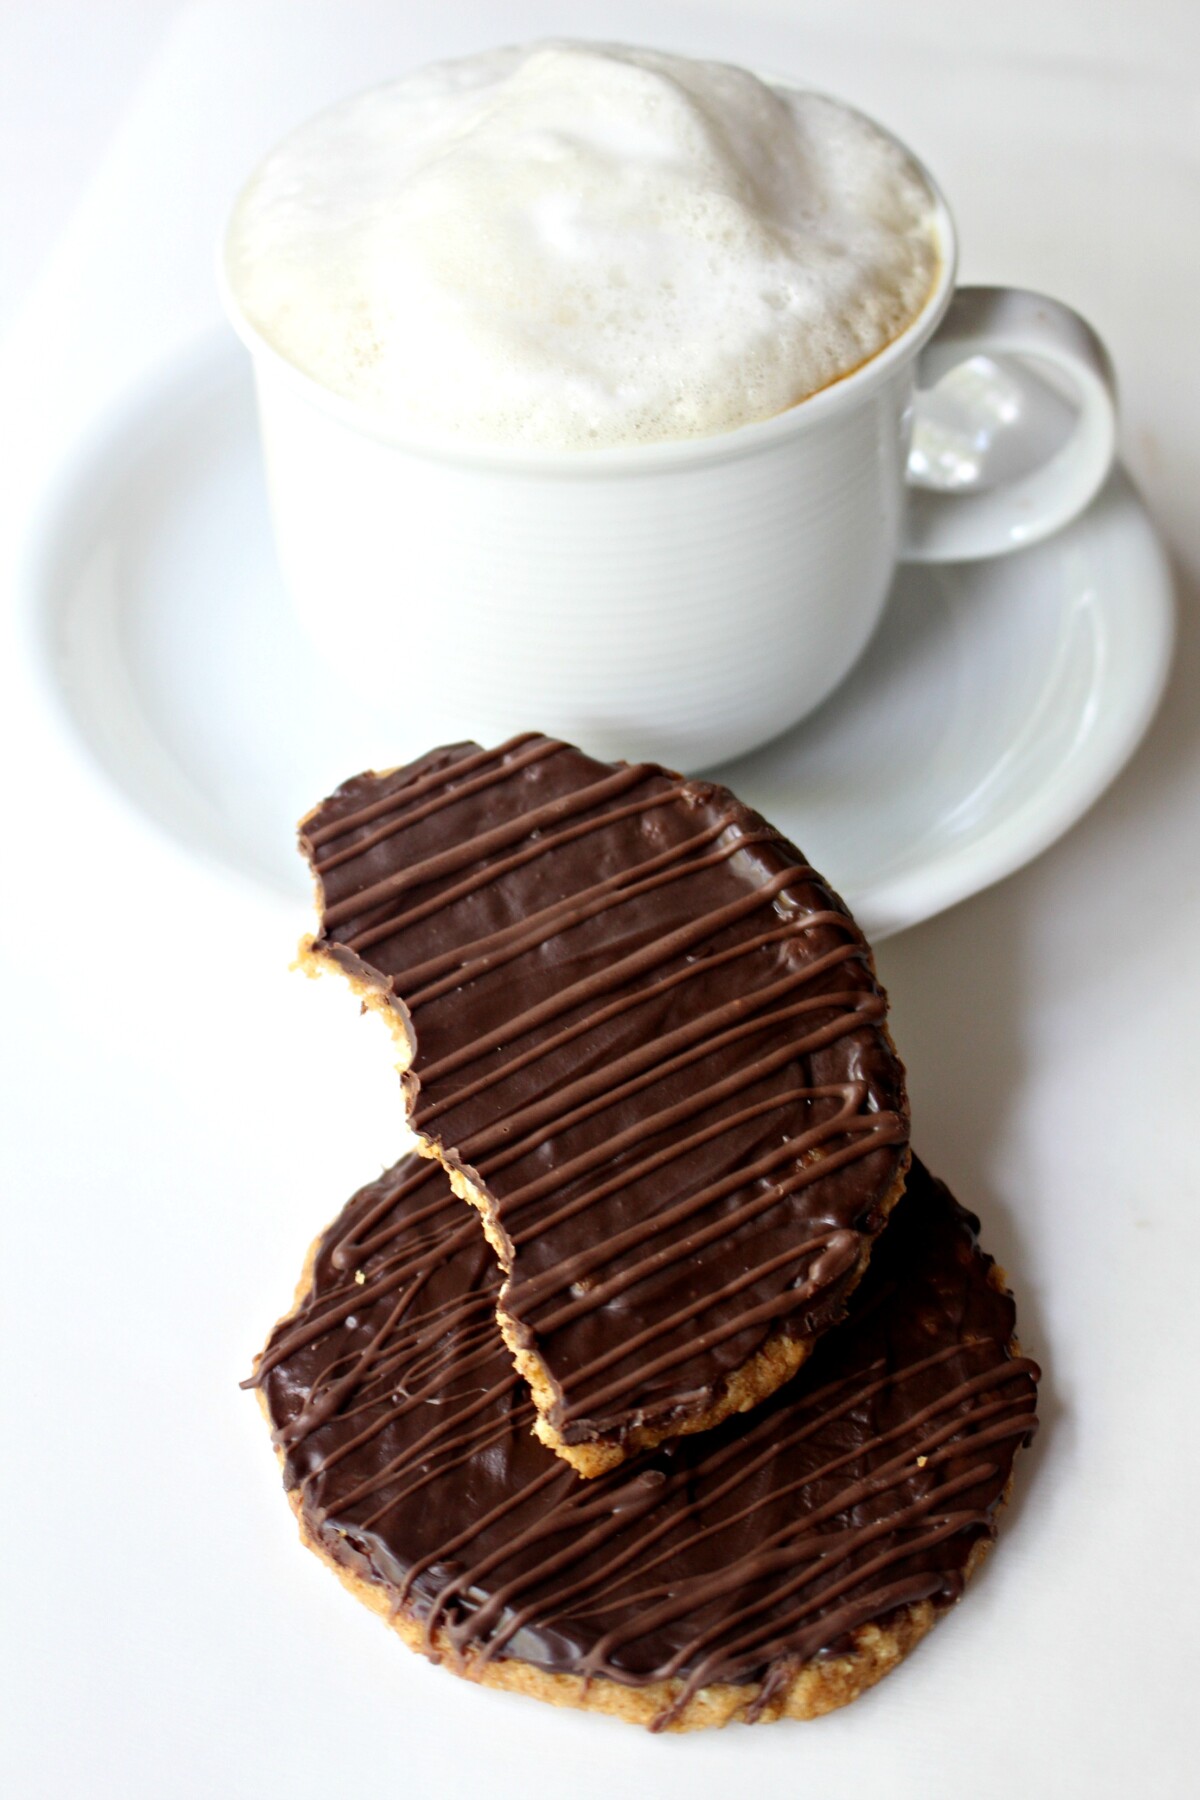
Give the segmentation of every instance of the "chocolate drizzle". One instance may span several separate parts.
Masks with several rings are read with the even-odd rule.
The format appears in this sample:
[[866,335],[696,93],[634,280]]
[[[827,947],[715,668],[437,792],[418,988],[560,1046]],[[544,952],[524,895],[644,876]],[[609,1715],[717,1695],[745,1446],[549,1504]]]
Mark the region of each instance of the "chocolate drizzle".
[[508,1277],[497,1302],[502,1325],[528,1371],[536,1363],[538,1402],[559,1444],[627,1447],[713,1421],[738,1374],[781,1341],[795,1347],[764,1377],[766,1392],[793,1368],[810,1340],[839,1319],[906,1169],[907,1108],[901,1068],[883,1028],[886,1005],[862,937],[842,905],[793,847],[724,789],[648,766],[604,765],[533,733],[488,752],[466,744],[437,751],[404,770],[350,780],[306,821],[302,841],[320,885],[324,919],[313,950],[389,996],[414,1052],[406,1079],[417,1128],[480,1202]]
[[940,1609],[957,1598],[978,1540],[991,1536],[1016,1449],[1033,1434],[1036,1366],[1012,1353],[1013,1307],[975,1243],[976,1223],[920,1165],[850,1304],[848,1322],[822,1340],[803,1372],[758,1409],[583,1483],[532,1436],[533,1407],[496,1332],[493,1313],[500,1276],[474,1216],[454,1199],[438,1166],[411,1157],[357,1195],[322,1241],[298,1311],[275,1330],[256,1371],[306,1526],[329,1556],[387,1594],[395,1611],[422,1621],[428,1647],[460,1658],[473,1674],[498,1659],[654,1691],[658,1726],[676,1721],[700,1689],[721,1682],[747,1688],[746,1713],[760,1712],[802,1666],[826,1652],[853,1653],[864,1625],[886,1623],[925,1601]]

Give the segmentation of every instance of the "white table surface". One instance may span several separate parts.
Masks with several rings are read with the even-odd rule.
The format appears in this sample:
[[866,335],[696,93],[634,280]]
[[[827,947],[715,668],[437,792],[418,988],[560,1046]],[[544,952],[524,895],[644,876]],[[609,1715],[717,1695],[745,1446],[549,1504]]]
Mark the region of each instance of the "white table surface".
[[[1162,713],[1134,763],[1080,827],[1017,877],[880,948],[922,1154],[976,1209],[1019,1294],[1023,1343],[1045,1362],[1042,1438],[1024,1463],[1004,1543],[970,1599],[877,1694],[819,1724],[669,1741],[473,1690],[407,1656],[296,1544],[255,1406],[235,1385],[290,1287],[309,1236],[395,1149],[395,1095],[383,1042],[336,989],[289,977],[279,915],[120,823],[25,703],[19,659],[6,637],[0,711],[7,777],[0,1170],[4,1239],[2,1688],[10,1792],[24,1796],[656,1795],[1147,1796],[1200,1792],[1193,1717],[1198,1674],[1200,1137],[1196,1130],[1200,767],[1200,425],[1200,12],[1187,0],[1008,0],[994,8],[847,0],[695,6],[663,3],[369,5],[363,0],[185,7],[172,0],[0,4],[0,377],[0,532],[13,540],[74,428],[123,383],[215,319],[210,247],[236,177],[281,130],[329,97],[430,56],[554,30],[655,41],[794,72],[876,111],[936,168],[961,223],[965,278],[1039,286],[1081,307],[1109,341],[1123,387],[1123,452],[1173,546],[1182,604],[1178,665]],[[137,274],[105,247],[144,243]],[[330,1113],[312,1116],[316,1083],[328,1085]]]

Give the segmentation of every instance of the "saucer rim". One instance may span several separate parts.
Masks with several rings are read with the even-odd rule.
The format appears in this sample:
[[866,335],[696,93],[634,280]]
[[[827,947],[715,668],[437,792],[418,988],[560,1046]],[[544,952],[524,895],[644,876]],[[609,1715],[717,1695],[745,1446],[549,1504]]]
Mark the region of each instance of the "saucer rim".
[[[143,842],[181,867],[203,870],[226,887],[264,904],[296,910],[298,900],[264,870],[239,862],[234,845],[225,851],[159,818],[111,768],[72,701],[54,638],[53,576],[112,449],[136,439],[141,426],[160,419],[170,402],[250,376],[244,353],[226,330],[206,332],[129,386],[90,419],[45,485],[24,533],[20,603],[16,610],[17,654],[60,748],[69,748],[72,770]],[[1058,763],[1052,775],[978,836],[858,892],[847,885],[847,903],[875,943],[913,927],[996,884],[1042,854],[1088,812],[1131,759],[1149,728],[1169,679],[1176,633],[1174,581],[1167,549],[1134,482],[1119,460],[1093,508],[1118,495],[1126,544],[1141,559],[1143,578],[1137,589],[1141,666],[1118,677],[1121,705],[1085,755]],[[787,735],[705,773],[719,779],[787,744]],[[1090,508],[1068,530],[1087,530]]]

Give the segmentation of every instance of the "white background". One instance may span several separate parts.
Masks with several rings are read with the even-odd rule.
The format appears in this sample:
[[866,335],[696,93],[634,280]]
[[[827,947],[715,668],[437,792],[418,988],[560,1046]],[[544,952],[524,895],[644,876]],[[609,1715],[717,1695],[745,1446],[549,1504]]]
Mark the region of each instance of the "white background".
[[[0,329],[8,332],[5,393],[30,395],[35,344],[48,404],[2,415],[0,505],[32,505],[39,461],[70,426],[63,391],[97,400],[135,367],[142,305],[183,342],[215,314],[208,260],[229,188],[259,149],[324,99],[428,57],[553,30],[641,38],[787,71],[856,101],[898,130],[936,170],[960,221],[965,278],[1040,286],[1085,310],[1111,345],[1124,394],[1124,454],[1173,546],[1182,606],[1177,669],[1160,718],[1135,762],[1088,818],[1037,864],[880,951],[911,1084],[916,1147],[974,1208],[1018,1290],[1024,1345],[1045,1362],[1043,1438],[1025,1463],[1002,1545],[967,1604],[877,1693],[824,1722],[669,1741],[471,1689],[409,1656],[298,1547],[254,1403],[235,1388],[272,1316],[284,1306],[310,1235],[394,1150],[395,1098],[383,1044],[340,995],[288,977],[279,917],[147,843],[136,857],[51,750],[26,738],[15,666],[0,723],[8,782],[0,959],[5,1307],[2,1574],[9,1790],[27,1796],[666,1795],[1164,1796],[1196,1793],[1200,1332],[1197,899],[1199,870],[1200,355],[1200,13],[1188,0],[770,4],[292,3],[183,7],[175,0],[0,5]],[[105,266],[104,240],[140,228],[144,261]],[[87,361],[99,319],[123,354]],[[317,1083],[330,1087],[329,1114],[312,1111]]]

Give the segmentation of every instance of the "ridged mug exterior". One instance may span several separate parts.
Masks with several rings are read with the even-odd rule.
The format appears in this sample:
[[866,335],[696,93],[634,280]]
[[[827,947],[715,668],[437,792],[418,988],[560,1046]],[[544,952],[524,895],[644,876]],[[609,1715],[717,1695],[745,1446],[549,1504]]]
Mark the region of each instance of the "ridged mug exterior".
[[592,452],[536,453],[406,441],[299,372],[259,337],[226,293],[231,319],[253,354],[271,507],[279,561],[299,619],[329,662],[377,701],[394,689],[397,708],[435,742],[469,734],[489,741],[532,727],[579,742],[601,757],[648,757],[685,770],[716,765],[773,738],[818,705],[845,677],[879,622],[900,546],[916,356],[937,326],[952,293],[955,239],[944,205],[939,205],[941,272],[924,309],[903,334],[853,374],[775,418],[710,438]]

